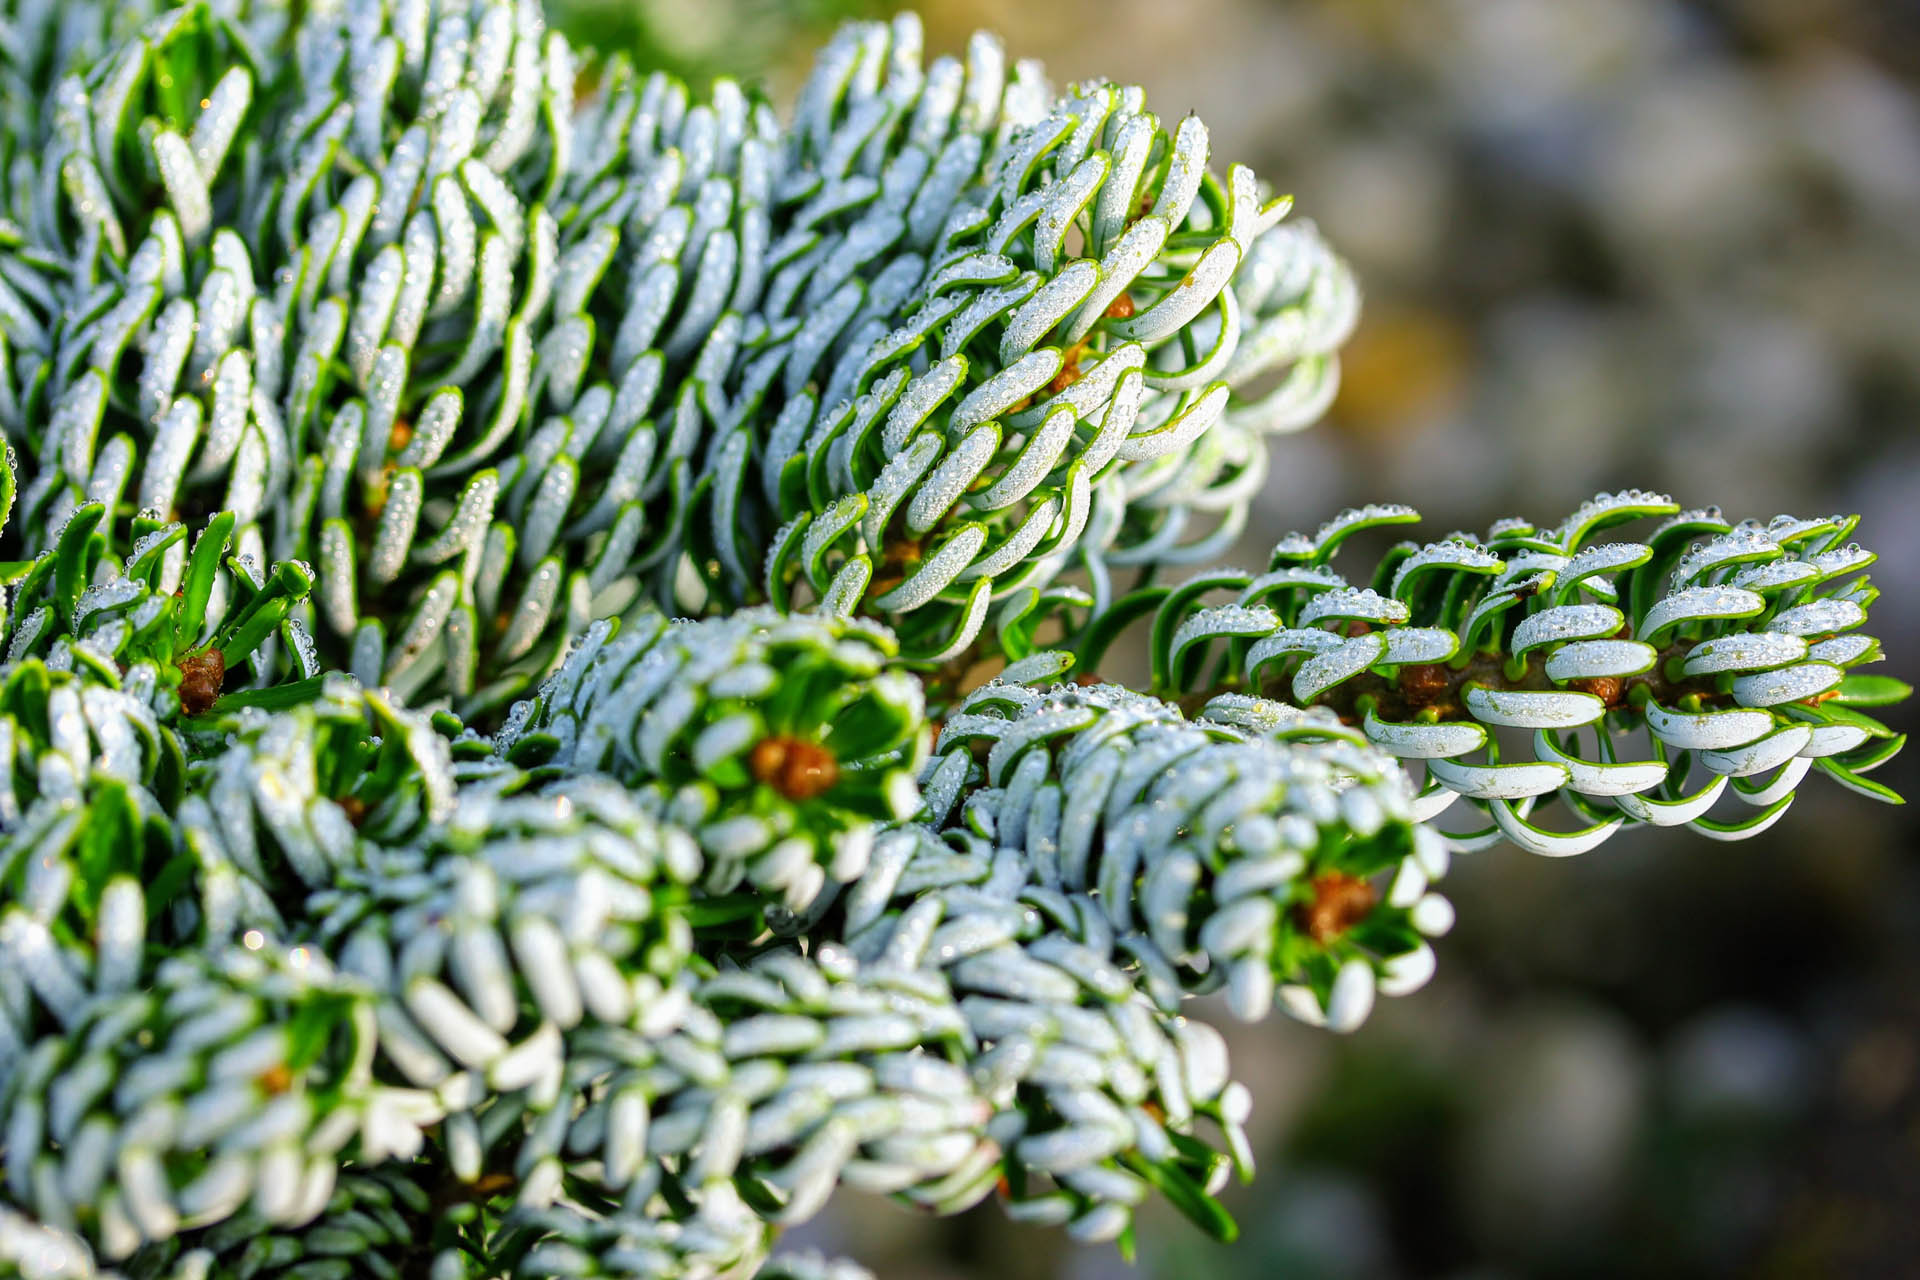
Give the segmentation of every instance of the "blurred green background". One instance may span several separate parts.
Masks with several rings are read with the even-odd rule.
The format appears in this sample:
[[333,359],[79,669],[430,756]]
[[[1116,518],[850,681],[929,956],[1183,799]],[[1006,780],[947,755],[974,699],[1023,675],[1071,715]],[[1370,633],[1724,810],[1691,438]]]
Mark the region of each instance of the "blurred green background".
[[[1014,55],[1043,58],[1056,85],[1095,74],[1144,85],[1162,117],[1200,112],[1221,158],[1243,159],[1288,191],[1356,265],[1369,300],[1330,422],[1276,445],[1274,473],[1241,556],[1251,563],[1277,535],[1364,500],[1413,501],[1440,532],[1516,513],[1548,522],[1599,489],[1644,484],[1739,517],[1855,510],[1883,560],[1875,621],[1899,675],[1913,679],[1920,624],[1920,6],[1864,0],[1116,0],[1068,5],[1016,0],[944,0],[922,6],[930,53],[957,51],[975,26],[1000,31]],[[1283,1022],[1229,1029],[1238,1075],[1254,1089],[1262,1176],[1229,1192],[1245,1238],[1217,1247],[1166,1212],[1143,1222],[1140,1272],[1161,1276],[1334,1278],[1599,1276],[1920,1277],[1920,877],[1914,819],[1813,779],[1781,824],[1745,845],[1639,833],[1566,863],[1500,850],[1457,861],[1448,885],[1461,913],[1433,985],[1342,1041]],[[556,0],[558,19],[587,50],[628,49],[697,83],[720,73],[757,81],[784,104],[833,23],[895,7],[849,0]],[[1078,1249],[1058,1233],[1011,1227],[991,1204],[950,1223],[919,1220],[881,1202],[842,1201],[806,1242],[854,1253],[887,1280],[1134,1275],[1111,1248]],[[1909,794],[1920,789],[1911,753],[1878,775]]]

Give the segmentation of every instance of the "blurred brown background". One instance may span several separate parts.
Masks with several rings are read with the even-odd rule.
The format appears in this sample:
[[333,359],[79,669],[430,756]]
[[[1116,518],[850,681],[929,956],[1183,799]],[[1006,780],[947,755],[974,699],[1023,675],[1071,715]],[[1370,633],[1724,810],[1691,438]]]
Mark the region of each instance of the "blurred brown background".
[[[1254,563],[1277,535],[1365,500],[1411,501],[1429,515],[1429,536],[1515,514],[1549,522],[1597,490],[1640,484],[1741,517],[1862,511],[1862,539],[1883,553],[1874,629],[1911,680],[1920,633],[1920,7],[1863,0],[1144,0],[939,0],[923,5],[930,53],[957,50],[975,26],[999,30],[1015,55],[1042,57],[1055,83],[1097,75],[1143,84],[1162,118],[1198,111],[1221,158],[1242,159],[1287,191],[1355,263],[1369,299],[1330,421],[1276,445],[1274,473],[1240,557]],[[1564,863],[1503,849],[1458,861],[1448,885],[1461,914],[1430,989],[1379,1009],[1362,1033],[1341,1041],[1285,1023],[1232,1028],[1238,1075],[1255,1090],[1261,1178],[1229,1193],[1245,1238],[1216,1247],[1166,1211],[1144,1219],[1140,1271],[1162,1276],[1499,1279],[1538,1276],[1920,1277],[1920,884],[1914,819],[1812,777],[1785,819],[1759,840],[1729,846],[1641,832]],[[697,82],[719,72],[761,81],[784,103],[832,23],[890,7],[840,0],[563,0],[560,19],[583,46],[628,48]],[[1118,1254],[1007,1223],[991,1204],[955,1222],[924,1222],[882,1203],[851,1202],[808,1237],[853,1252],[887,1280],[1125,1276]],[[1912,753],[1875,775],[1910,794],[1920,788]]]

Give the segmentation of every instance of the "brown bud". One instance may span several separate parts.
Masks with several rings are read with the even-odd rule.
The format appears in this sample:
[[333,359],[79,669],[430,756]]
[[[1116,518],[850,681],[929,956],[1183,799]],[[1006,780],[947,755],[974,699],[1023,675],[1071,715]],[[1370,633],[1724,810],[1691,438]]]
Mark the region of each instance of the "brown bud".
[[772,788],[791,801],[802,802],[815,798],[830,789],[838,781],[838,764],[830,751],[821,744],[790,736],[773,736],[761,740],[752,750],[749,760],[750,770],[757,781]]
[[285,1064],[275,1064],[259,1074],[255,1081],[262,1091],[273,1096],[284,1094],[292,1087],[293,1081],[292,1073]]
[[183,656],[177,663],[181,676],[178,694],[183,712],[189,716],[196,716],[209,710],[220,695],[226,672],[224,654],[218,649],[210,649],[202,653]]
[[1110,304],[1105,313],[1108,318],[1119,319],[1131,318],[1135,313],[1135,304],[1130,293],[1123,292]]
[[1601,699],[1604,705],[1611,707],[1620,705],[1625,689],[1625,682],[1621,677],[1605,676],[1570,680],[1568,686],[1575,690],[1593,695]]
[[1365,918],[1376,904],[1377,896],[1373,887],[1367,880],[1339,871],[1326,871],[1311,880],[1313,898],[1296,909],[1299,925],[1315,942],[1323,946],[1331,943]]

